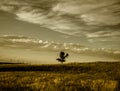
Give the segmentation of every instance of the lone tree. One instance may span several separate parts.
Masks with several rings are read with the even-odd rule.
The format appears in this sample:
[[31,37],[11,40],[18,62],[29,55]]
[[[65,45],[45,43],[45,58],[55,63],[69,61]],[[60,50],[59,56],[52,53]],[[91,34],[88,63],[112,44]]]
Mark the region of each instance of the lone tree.
[[65,58],[69,56],[69,54],[61,51],[59,55],[59,58],[55,59],[59,61],[57,62],[61,62],[63,64],[64,61],[65,63]]

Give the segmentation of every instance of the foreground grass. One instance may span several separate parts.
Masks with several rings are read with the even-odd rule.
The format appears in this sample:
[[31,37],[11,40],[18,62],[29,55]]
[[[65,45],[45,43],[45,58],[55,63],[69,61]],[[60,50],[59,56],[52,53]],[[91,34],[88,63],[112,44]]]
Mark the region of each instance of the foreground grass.
[[117,63],[94,63],[74,64],[56,65],[34,65],[16,64],[4,64],[0,65],[0,91],[120,91],[120,86],[119,88],[120,82],[120,63],[116,62]]

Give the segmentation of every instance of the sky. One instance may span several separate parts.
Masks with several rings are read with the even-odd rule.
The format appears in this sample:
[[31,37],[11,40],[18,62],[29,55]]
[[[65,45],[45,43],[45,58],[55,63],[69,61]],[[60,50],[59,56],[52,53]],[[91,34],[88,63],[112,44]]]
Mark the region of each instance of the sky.
[[0,0],[0,55],[0,60],[3,61],[19,62],[32,63],[43,63],[41,64],[50,63],[59,63],[55,60],[58,56],[60,51],[64,51],[70,54],[66,62],[82,62],[105,61],[120,61],[120,0]]

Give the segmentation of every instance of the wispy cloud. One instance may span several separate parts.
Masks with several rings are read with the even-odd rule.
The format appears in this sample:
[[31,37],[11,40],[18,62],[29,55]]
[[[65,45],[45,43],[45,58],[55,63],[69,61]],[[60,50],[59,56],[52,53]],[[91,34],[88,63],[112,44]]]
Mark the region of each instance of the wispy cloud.
[[[111,31],[99,31],[97,32],[86,34],[87,37],[89,42],[94,43],[96,43],[102,45],[104,44],[104,48],[106,46],[111,46],[109,45],[113,46],[111,45],[118,46],[119,45],[120,41],[119,36],[120,38],[120,31],[113,31],[115,32]],[[118,45],[114,45],[114,44],[118,44]]]
[[100,38],[109,37],[120,36],[120,31],[100,31],[96,32],[87,34],[87,37],[90,38],[99,38],[102,37]]
[[[51,0],[53,1],[45,0],[39,0],[35,1],[31,0],[21,0],[23,1],[17,0],[10,0],[12,1],[6,0],[1,0],[0,3],[0,10],[6,11],[12,13],[16,15],[16,19],[21,21],[25,21],[31,23],[37,24],[48,29],[52,31],[56,31],[62,33],[72,36],[79,37],[77,38],[83,39],[88,42],[95,41],[93,42],[100,41],[98,42],[108,41],[110,40],[114,42],[117,39],[115,38],[119,38],[120,30],[119,23],[120,25],[120,4],[119,0],[102,0],[98,1],[94,0],[74,0],[76,1],[70,0]],[[117,43],[116,41],[115,45],[119,45],[118,41]],[[117,29],[115,28],[117,25]],[[90,43],[85,43],[88,44]]]
[[78,32],[79,28],[79,27],[69,20],[62,17],[58,14],[57,16],[56,13],[51,11],[50,13],[45,14],[45,12],[41,11],[41,13],[39,9],[35,9],[28,12],[25,8],[24,10],[20,10],[20,11],[16,13],[17,17],[17,19],[30,22],[32,23],[41,24],[39,25],[50,29],[56,31],[67,34],[72,35],[74,35],[74,33]]
[[[68,34],[73,34],[73,35],[77,32],[81,31],[81,27],[84,27],[80,24],[79,24],[81,21],[85,21],[83,22],[85,23],[84,30],[86,30],[87,25],[96,25],[100,26],[104,25],[115,25],[119,23],[120,23],[119,20],[120,18],[118,14],[116,17],[117,11],[120,10],[115,8],[119,8],[118,5],[119,4],[112,4],[118,1],[117,0],[113,2],[114,1],[108,2],[110,1],[102,2],[98,3],[100,4],[95,3],[95,1],[91,2],[87,1],[86,2],[82,1],[71,1],[73,0],[68,1],[70,2],[62,0],[64,1],[59,1],[59,2],[53,5],[49,6],[49,12],[48,10],[44,10],[42,6],[39,6],[35,3],[31,4],[28,2],[21,2],[13,1],[6,3],[8,4],[3,4],[1,5],[1,9],[6,11],[13,12],[13,10],[17,17],[17,19],[33,23],[40,24],[40,25],[51,29],[52,30]],[[69,18],[69,19],[64,17],[63,15],[69,15],[67,14],[76,16],[74,17]],[[42,2],[43,6],[45,4],[47,4],[47,2],[43,3]],[[78,20],[73,22],[71,21],[75,19],[75,20],[77,19]],[[112,11],[108,9],[112,7]],[[92,28],[93,27],[90,27],[91,29],[88,30],[92,30]],[[112,12],[116,12],[115,14]],[[40,1],[39,3],[41,4]],[[87,3],[89,2],[90,4]],[[79,23],[77,24],[75,23]]]
[[115,59],[120,59],[120,50],[116,50],[103,48],[91,48],[81,45],[78,43],[59,43],[52,41],[43,41],[39,39],[33,39],[28,37],[20,36],[15,36],[3,35],[5,36],[0,36],[0,46],[4,48],[17,49],[28,49],[32,51],[38,51],[42,50],[47,51],[56,51],[58,52],[62,50],[67,51],[78,54],[86,55],[97,56],[104,56],[109,57]]

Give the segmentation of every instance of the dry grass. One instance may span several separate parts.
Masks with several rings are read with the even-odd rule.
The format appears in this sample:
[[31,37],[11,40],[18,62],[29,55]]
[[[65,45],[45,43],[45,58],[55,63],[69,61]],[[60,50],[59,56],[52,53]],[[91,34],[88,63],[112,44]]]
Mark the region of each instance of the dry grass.
[[[55,66],[55,68],[58,67],[58,72],[52,69],[49,71],[50,70],[45,71],[43,68],[41,72],[40,69],[36,71],[29,70],[27,71],[12,71],[0,72],[0,91],[120,91],[119,87],[120,83],[118,82],[120,82],[119,78],[120,78],[120,68],[118,63],[113,63],[111,67],[109,63],[108,63],[109,65],[107,67],[106,63],[92,63],[90,64],[76,64],[58,65],[46,65],[42,66],[42,67],[46,67],[50,68],[47,66],[53,67]],[[3,65],[1,65],[0,68],[10,67],[14,67],[11,65],[7,66]],[[20,67],[31,67],[30,65],[23,65],[23,63]],[[41,66],[34,66],[32,64],[32,69],[34,69],[34,67],[41,67]],[[65,68],[60,70],[59,67],[67,67]],[[77,70],[80,66],[82,69]],[[73,67],[77,67],[75,68],[73,70]],[[116,67],[117,68],[113,68],[112,67]],[[99,67],[103,67],[101,68],[99,68]],[[111,70],[109,69],[112,68],[112,69]],[[15,67],[16,63],[14,66]],[[18,67],[19,69],[19,66],[17,66]],[[96,66],[97,64],[97,68]],[[68,69],[69,68],[71,69]],[[51,71],[52,70],[54,71]],[[84,71],[81,71],[82,70]]]

